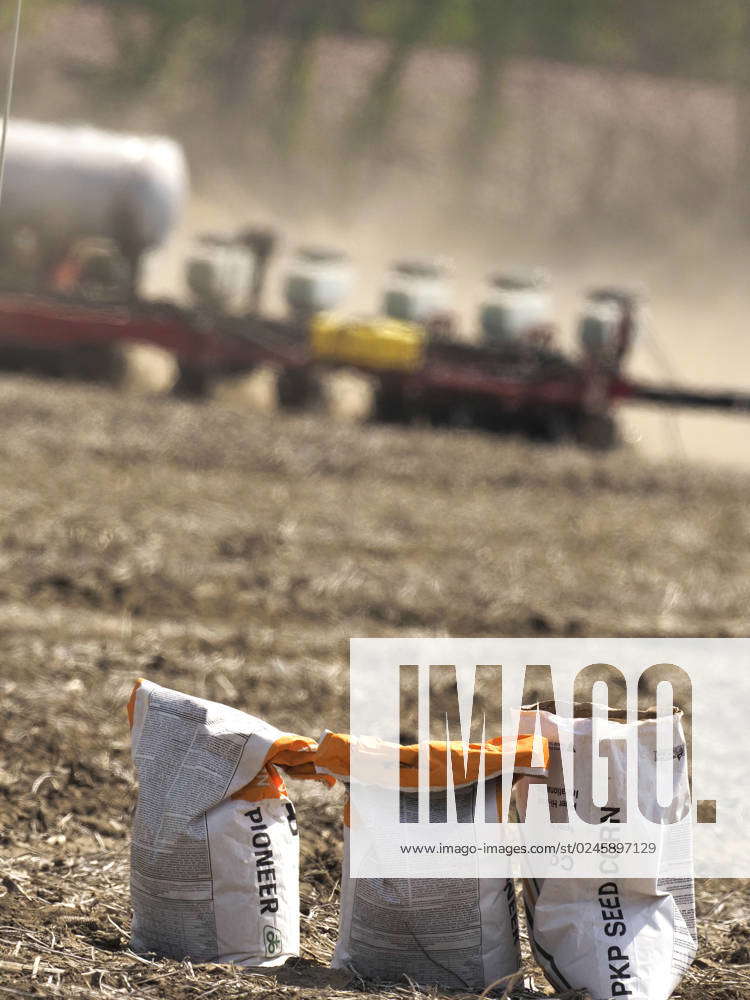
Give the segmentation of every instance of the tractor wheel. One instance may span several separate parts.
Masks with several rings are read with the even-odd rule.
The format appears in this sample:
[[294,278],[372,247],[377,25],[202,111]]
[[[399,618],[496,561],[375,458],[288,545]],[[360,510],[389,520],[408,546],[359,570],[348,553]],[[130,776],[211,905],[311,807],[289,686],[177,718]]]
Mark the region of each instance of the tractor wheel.
[[65,377],[91,382],[100,382],[110,385],[120,385],[124,379],[127,369],[127,362],[121,346],[117,344],[93,344],[80,346],[65,352],[60,365],[60,374]]
[[451,403],[433,403],[425,409],[425,415],[430,424],[434,428],[466,429],[477,426],[478,418],[475,409],[467,403],[453,402]]
[[172,389],[173,394],[182,398],[191,399],[203,399],[209,394],[211,386],[211,379],[209,373],[202,369],[179,362],[177,378]]
[[452,422],[452,408],[448,405],[433,404],[426,411],[430,425],[435,428],[442,428],[451,426]]
[[281,371],[276,379],[277,399],[279,407],[289,410],[301,410],[318,404],[322,398],[322,389],[318,378],[310,372],[304,369],[294,370],[290,369]]
[[614,419],[610,414],[602,413],[589,413],[580,415],[576,431],[576,436],[580,444],[593,450],[604,451],[609,450],[617,446],[620,442],[617,425]]
[[528,425],[528,434],[534,440],[550,444],[559,444],[576,437],[576,426],[573,414],[562,408],[552,406],[534,414]]
[[392,424],[401,423],[407,423],[409,419],[409,414],[404,395],[400,387],[389,386],[380,384],[375,390],[373,395],[372,416],[372,421]]

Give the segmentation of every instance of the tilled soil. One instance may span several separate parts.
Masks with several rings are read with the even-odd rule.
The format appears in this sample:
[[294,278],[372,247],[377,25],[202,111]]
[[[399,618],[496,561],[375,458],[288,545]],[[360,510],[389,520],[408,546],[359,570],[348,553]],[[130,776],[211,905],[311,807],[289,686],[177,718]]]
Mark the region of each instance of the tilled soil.
[[[0,993],[12,996],[267,997],[421,997],[409,983],[381,988],[327,968],[336,935],[341,795],[307,787],[297,789],[302,837],[302,958],[269,975],[140,958],[128,951],[128,830],[134,795],[124,704],[133,679],[139,676],[257,713],[280,727],[310,734],[348,726],[347,641],[359,635],[746,635],[750,594],[748,477],[687,467],[647,465],[628,452],[593,456],[579,451],[547,449],[470,433],[387,429],[334,422],[323,415],[292,417],[161,399],[145,400],[107,390],[16,378],[0,379],[0,512]],[[749,890],[744,882],[700,883],[701,951],[679,994],[686,1000],[738,1000],[750,994]],[[544,993],[544,980],[529,961],[537,992]]]

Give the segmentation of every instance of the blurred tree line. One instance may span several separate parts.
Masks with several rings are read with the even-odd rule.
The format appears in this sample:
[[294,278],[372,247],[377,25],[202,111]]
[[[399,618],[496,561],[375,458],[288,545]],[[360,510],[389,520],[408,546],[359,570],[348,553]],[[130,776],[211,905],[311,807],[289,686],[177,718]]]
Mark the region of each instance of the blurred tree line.
[[[750,0],[714,0],[710,4],[670,0],[309,0],[106,0],[83,0],[108,12],[118,49],[118,60],[108,72],[113,87],[137,90],[161,74],[189,31],[191,51],[225,97],[244,92],[251,82],[253,53],[267,36],[282,36],[290,41],[275,118],[275,136],[282,145],[292,141],[303,110],[317,41],[325,34],[379,37],[388,43],[389,55],[371,80],[362,106],[352,118],[350,140],[353,150],[378,140],[397,101],[399,84],[413,52],[422,45],[460,46],[475,53],[477,70],[472,116],[466,127],[469,158],[479,156],[496,119],[503,66],[510,57],[524,56],[713,81],[750,89]],[[748,112],[748,159],[750,163],[750,116]],[[51,0],[35,0],[38,8]]]
[[[114,48],[113,59],[79,68],[93,94],[131,101],[150,88],[164,84],[178,87],[187,74],[209,93],[217,109],[243,102],[248,121],[259,121],[253,95],[260,52],[271,42],[282,41],[281,70],[271,106],[263,105],[262,120],[280,153],[289,152],[302,134],[319,40],[326,36],[379,39],[383,52],[366,79],[342,132],[348,162],[378,147],[398,108],[402,83],[413,56],[425,46],[455,47],[473,55],[472,97],[465,110],[459,157],[469,175],[479,174],[495,133],[503,126],[503,75],[510,61],[519,57],[707,81],[733,88],[737,96],[737,176],[750,179],[750,0],[714,0],[709,4],[669,0],[241,0],[78,0],[78,7],[90,6],[109,21]],[[602,160],[591,171],[591,205],[605,196],[606,156],[614,157],[612,135],[602,135]],[[60,0],[26,0],[29,17],[40,18]],[[750,194],[742,211],[750,220]]]
[[[304,49],[323,33],[380,36],[404,53],[421,44],[473,46],[480,60],[497,61],[499,55],[521,55],[568,61],[603,64],[655,73],[744,84],[750,58],[746,44],[750,15],[750,0],[715,0],[707,5],[676,0],[446,0],[256,0],[106,0],[82,0],[106,10],[117,28],[124,68],[134,82],[156,71],[187,25],[198,23],[208,31],[231,42],[279,32],[292,38]],[[37,9],[52,0],[30,0]]]
[[[413,52],[422,45],[459,46],[474,51],[478,66],[473,134],[479,138],[492,121],[493,103],[505,61],[511,57],[526,56],[719,82],[750,87],[750,0],[715,0],[709,5],[680,0],[428,0],[106,0],[82,0],[106,12],[111,21],[118,51],[116,64],[108,70],[111,83],[134,90],[151,82],[163,72],[189,32],[194,59],[204,62],[220,86],[234,91],[247,85],[254,49],[269,36],[282,36],[290,41],[284,87],[279,100],[288,117],[287,132],[292,133],[295,110],[302,104],[317,41],[324,34],[379,37],[389,44],[389,56],[372,79],[353,139],[382,128],[396,99],[399,82]],[[37,11],[53,0],[28,0]]]

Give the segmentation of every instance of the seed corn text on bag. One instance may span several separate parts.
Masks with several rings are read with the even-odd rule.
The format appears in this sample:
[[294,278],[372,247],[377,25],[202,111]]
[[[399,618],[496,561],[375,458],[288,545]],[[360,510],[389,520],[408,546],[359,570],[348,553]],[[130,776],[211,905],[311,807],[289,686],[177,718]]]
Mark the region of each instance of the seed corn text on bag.
[[[423,986],[436,985],[446,989],[478,990],[517,971],[520,965],[519,929],[514,882],[508,878],[407,878],[391,879],[351,878],[349,863],[349,802],[344,817],[344,846],[339,933],[332,966],[347,967],[370,979],[403,982],[405,976]],[[500,741],[485,745],[485,782],[478,783],[480,745],[471,743],[465,771],[462,743],[430,743],[431,809],[445,812],[447,753],[452,763],[458,819],[472,817],[478,796],[485,796],[486,815],[500,818],[500,777],[503,754]],[[315,767],[348,783],[351,737],[327,732],[320,740]],[[418,746],[400,747],[401,807],[403,819],[417,814]],[[531,768],[532,740],[528,737],[516,756],[518,769],[527,773],[543,773],[543,769]]]
[[230,962],[252,966],[276,966],[299,952],[299,841],[294,809],[276,765],[303,762],[315,748],[315,741],[283,732],[257,718],[228,707],[173,691],[147,681],[138,681],[127,706],[131,728],[133,761],[139,784],[131,847],[131,887],[133,911],[132,950],[199,962]]
[[[524,896],[530,940],[535,957],[556,990],[586,989],[594,1000],[667,1000],[695,955],[697,941],[693,881],[691,877],[619,878],[614,874],[603,874],[599,879],[553,878],[524,880]],[[591,781],[593,726],[591,705],[576,704],[574,719],[552,714],[547,705],[539,706],[540,732],[549,742],[549,768],[547,798],[552,821],[565,821],[571,799],[565,793],[559,738],[564,729],[572,735],[576,767],[575,801],[579,801],[579,785]],[[637,723],[626,723],[622,712],[609,712],[610,721],[638,726],[638,766],[644,778],[639,787],[640,807],[654,823],[665,823],[681,816],[689,800],[687,763],[681,713],[672,718],[672,747],[666,750],[677,764],[676,793],[670,810],[659,805],[656,794],[657,727],[655,713],[641,713]],[[619,809],[625,815],[627,783],[626,754],[615,751],[609,755],[609,794],[606,808],[590,806],[594,813],[583,818],[600,824]],[[536,778],[523,778],[515,787],[516,799],[521,819],[526,817],[529,788]],[[534,732],[537,718],[536,707],[522,711],[519,732]]]

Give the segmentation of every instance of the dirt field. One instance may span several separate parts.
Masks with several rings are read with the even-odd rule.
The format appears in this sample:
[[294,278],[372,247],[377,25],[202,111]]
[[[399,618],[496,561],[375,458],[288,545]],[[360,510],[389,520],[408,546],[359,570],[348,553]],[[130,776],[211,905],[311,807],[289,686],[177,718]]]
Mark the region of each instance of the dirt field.
[[[5,377],[0,380],[0,510],[2,514],[0,608],[0,995],[184,997],[421,997],[409,984],[380,989],[327,968],[336,934],[341,797],[306,788],[298,791],[302,843],[303,957],[273,975],[235,974],[224,968],[146,961],[128,952],[127,833],[134,795],[123,704],[137,675],[255,712],[282,727],[310,734],[347,725],[347,640],[352,635],[741,635],[747,632],[750,591],[748,476],[646,464],[627,452],[606,456],[551,450],[471,434],[363,427],[316,416],[299,418],[163,399],[148,400],[104,390]],[[716,882],[699,885],[702,950],[679,995],[686,1000],[739,1000],[750,994],[750,890],[745,883]]]

